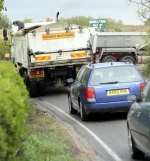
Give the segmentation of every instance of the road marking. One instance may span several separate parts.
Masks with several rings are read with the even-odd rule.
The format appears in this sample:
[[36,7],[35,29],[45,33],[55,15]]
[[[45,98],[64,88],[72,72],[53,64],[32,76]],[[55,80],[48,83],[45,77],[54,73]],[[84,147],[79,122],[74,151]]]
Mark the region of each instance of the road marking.
[[109,146],[103,142],[104,141],[100,139],[94,132],[89,129],[84,125],[77,120],[72,117],[68,114],[66,113],[57,106],[54,105],[44,100],[44,103],[47,104],[47,105],[52,107],[56,110],[61,113],[65,116],[72,120],[73,121],[81,127],[86,131],[100,144],[112,158],[116,161],[123,161]]

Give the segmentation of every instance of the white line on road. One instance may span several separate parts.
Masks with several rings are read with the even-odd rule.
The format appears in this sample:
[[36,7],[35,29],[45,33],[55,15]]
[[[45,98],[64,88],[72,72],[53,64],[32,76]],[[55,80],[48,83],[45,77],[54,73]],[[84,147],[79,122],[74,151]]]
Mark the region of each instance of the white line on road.
[[116,161],[123,161],[110,147],[103,142],[103,140],[102,140],[93,132],[84,125],[77,120],[72,117],[68,114],[66,113],[57,106],[54,105],[44,100],[44,103],[48,105],[49,106],[53,107],[54,109],[61,113],[65,116],[69,118],[69,119],[73,121],[81,127],[86,131],[100,144],[112,158]]

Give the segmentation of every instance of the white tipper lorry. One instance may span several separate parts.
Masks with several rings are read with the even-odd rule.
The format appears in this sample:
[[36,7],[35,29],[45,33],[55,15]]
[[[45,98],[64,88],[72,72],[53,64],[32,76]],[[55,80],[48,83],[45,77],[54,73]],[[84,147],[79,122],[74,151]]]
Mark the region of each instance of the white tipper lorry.
[[91,33],[90,42],[91,48],[92,50],[93,62],[106,62],[119,61],[128,62],[136,64],[138,61],[138,56],[141,52],[140,51],[140,47],[145,44],[146,40],[147,33],[141,32],[100,32],[94,31],[96,32]]
[[12,59],[16,66],[21,76],[23,77],[28,89],[31,96],[37,96],[39,92],[41,92],[43,88],[47,83],[50,86],[55,86],[61,85],[65,86],[69,84],[69,80],[70,81],[75,78],[78,71],[83,64],[86,64],[91,61],[89,43],[88,43],[90,35],[89,30],[85,28],[83,28],[76,26],[70,26],[63,28],[56,24],[52,24],[48,25],[43,26],[39,25],[31,26],[27,28],[22,28],[17,31],[12,33],[12,51],[11,55]]

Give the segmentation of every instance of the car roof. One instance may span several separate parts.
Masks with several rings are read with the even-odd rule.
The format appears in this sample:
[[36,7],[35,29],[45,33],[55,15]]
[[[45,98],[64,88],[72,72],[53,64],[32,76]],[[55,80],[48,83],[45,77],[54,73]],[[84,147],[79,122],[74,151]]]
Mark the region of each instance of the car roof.
[[134,64],[122,62],[108,62],[106,63],[101,63],[91,64],[87,65],[91,68],[98,68],[109,67],[116,66],[114,67],[125,66],[134,66]]

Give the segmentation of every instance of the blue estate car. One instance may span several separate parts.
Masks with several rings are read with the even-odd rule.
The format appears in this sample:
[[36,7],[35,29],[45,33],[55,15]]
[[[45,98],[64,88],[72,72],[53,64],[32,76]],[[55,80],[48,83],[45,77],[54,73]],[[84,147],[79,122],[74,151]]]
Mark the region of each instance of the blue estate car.
[[141,91],[143,91],[145,83],[144,80],[136,68],[133,64],[122,63],[118,62],[112,62],[110,63],[105,63],[91,64],[82,66],[82,67],[78,73],[76,79],[71,86],[70,89],[68,96],[69,108],[69,113],[72,114],[76,112],[76,111],[80,112],[81,119],[83,120],[87,120],[88,116],[90,113],[101,112],[127,112],[133,101],[129,101],[128,97],[132,95],[133,96],[135,96],[138,100],[141,96]]

